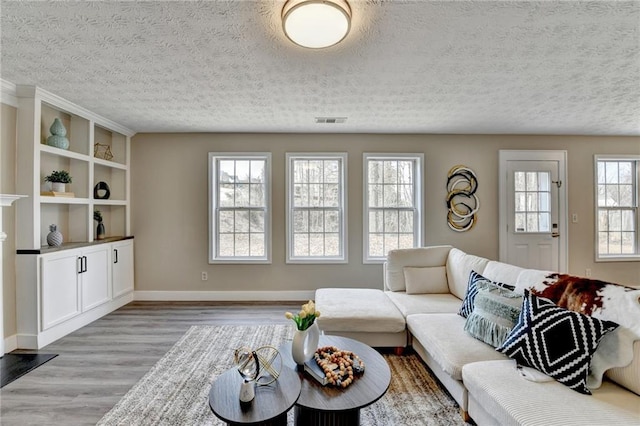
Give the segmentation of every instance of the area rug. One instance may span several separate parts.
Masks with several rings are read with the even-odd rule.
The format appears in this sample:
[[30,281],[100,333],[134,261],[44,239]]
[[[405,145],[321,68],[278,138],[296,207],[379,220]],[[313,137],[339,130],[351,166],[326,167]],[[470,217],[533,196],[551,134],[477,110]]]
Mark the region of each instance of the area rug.
[[0,389],[14,381],[59,355],[56,354],[49,354],[33,353],[35,354],[19,353],[17,354],[10,353],[3,355],[0,359]]
[[[233,350],[240,346],[257,347],[267,344],[277,346],[291,339],[292,327],[288,325],[264,325],[260,326],[193,326],[119,402],[99,421],[98,425],[221,425],[225,424],[214,416],[208,404],[208,395],[212,381],[231,367]],[[361,411],[361,424],[369,426],[406,425],[463,425],[457,404],[440,386],[415,353],[399,356],[389,354],[384,356],[391,368],[392,380],[388,392],[377,402]],[[293,414],[289,412],[289,424],[293,424]]]

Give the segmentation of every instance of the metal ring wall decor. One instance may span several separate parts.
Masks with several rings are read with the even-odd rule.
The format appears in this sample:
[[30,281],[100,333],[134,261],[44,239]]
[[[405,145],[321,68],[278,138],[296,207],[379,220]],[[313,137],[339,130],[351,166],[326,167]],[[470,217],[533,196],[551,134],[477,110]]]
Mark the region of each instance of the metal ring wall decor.
[[446,201],[449,211],[447,217],[447,221],[450,228],[455,231],[460,232],[468,231],[474,227],[477,221],[476,214],[480,206],[480,203],[476,193],[478,186],[477,178],[472,169],[462,165],[457,165],[449,170],[447,178],[447,190],[448,192]]

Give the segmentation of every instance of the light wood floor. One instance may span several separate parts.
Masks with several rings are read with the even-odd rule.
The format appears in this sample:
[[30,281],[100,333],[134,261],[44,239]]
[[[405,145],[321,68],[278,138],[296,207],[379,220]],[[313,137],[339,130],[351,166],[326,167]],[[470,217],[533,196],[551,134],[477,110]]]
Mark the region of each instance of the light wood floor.
[[299,302],[271,304],[199,303],[174,303],[134,302],[47,346],[39,351],[43,353],[57,353],[59,356],[0,390],[0,424],[4,426],[15,425],[94,425],[172,346],[187,330],[191,325],[236,325],[289,323],[284,317],[284,312],[299,309]]

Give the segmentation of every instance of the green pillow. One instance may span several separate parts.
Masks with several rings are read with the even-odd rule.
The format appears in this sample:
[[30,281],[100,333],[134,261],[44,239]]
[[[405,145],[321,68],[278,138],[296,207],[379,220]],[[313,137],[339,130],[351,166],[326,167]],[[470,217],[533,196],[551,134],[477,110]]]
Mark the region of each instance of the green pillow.
[[474,308],[471,314],[467,318],[464,329],[474,337],[494,347],[500,346],[504,341],[509,333],[517,323],[521,309],[523,297],[511,291],[491,284],[485,288],[479,289],[476,297],[474,301]]

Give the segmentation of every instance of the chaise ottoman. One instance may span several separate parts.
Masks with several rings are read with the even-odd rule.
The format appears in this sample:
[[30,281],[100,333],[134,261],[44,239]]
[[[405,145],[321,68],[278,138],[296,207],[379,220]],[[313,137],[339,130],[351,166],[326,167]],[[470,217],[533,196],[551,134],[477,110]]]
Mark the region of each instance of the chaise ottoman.
[[405,318],[396,306],[382,290],[376,289],[346,288],[324,288],[316,290],[315,295],[316,308],[321,314],[317,321],[320,328],[325,334],[343,336],[360,341],[372,347],[388,347],[403,348],[407,346],[407,336]]

